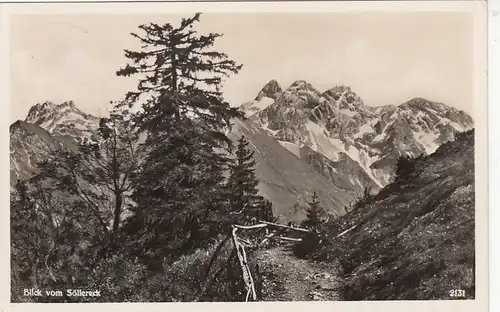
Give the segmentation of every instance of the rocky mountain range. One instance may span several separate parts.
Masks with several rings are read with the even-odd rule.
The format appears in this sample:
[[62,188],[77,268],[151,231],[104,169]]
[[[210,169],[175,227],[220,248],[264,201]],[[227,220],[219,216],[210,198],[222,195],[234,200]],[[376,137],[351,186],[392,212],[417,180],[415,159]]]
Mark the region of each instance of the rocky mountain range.
[[245,103],[241,106],[249,117],[249,122],[264,130],[284,147],[301,159],[307,162],[341,188],[359,192],[368,187],[375,191],[388,184],[393,179],[396,160],[401,155],[415,156],[432,154],[439,146],[454,139],[455,134],[473,128],[473,119],[464,112],[441,103],[434,102],[421,98],[416,98],[397,106],[392,105],[373,107],[364,104],[361,98],[347,86],[337,86],[323,92],[318,91],[308,82],[301,80],[293,82],[287,89],[283,89],[276,80],[272,80],[262,88],[255,100]]
[[[257,177],[260,181],[260,190],[263,195],[273,201],[276,215],[286,221],[301,221],[305,216],[305,207],[315,191],[328,214],[341,215],[345,213],[345,208],[355,201],[367,186],[375,192],[389,183],[394,175],[394,168],[397,158],[404,154],[416,155],[433,153],[440,145],[453,139],[455,133],[473,128],[473,119],[463,112],[443,104],[421,99],[414,99],[398,106],[368,107],[349,87],[338,86],[321,93],[305,81],[297,81],[284,90],[277,81],[272,80],[264,86],[255,99],[241,105],[248,118],[244,120],[235,120],[230,139],[237,140],[244,134],[255,152]],[[67,148],[76,151],[79,141],[90,136],[97,127],[99,118],[83,112],[71,101],[59,104],[49,102],[33,105],[24,121],[18,120],[10,126],[10,152],[11,188],[16,180],[28,178],[35,170],[36,163],[42,160],[54,149]]]

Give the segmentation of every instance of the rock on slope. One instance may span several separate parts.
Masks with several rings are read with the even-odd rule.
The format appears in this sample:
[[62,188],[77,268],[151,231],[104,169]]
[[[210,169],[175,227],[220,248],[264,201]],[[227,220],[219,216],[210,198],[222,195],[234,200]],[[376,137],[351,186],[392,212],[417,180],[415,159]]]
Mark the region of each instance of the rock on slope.
[[366,186],[377,190],[389,183],[394,175],[393,169],[399,155],[408,154],[415,156],[434,153],[438,146],[452,139],[455,133],[473,128],[473,119],[463,112],[443,104],[417,98],[397,106],[372,107],[365,105],[359,96],[346,86],[338,86],[321,93],[308,82],[301,80],[296,81],[283,90],[276,81],[272,79],[259,93],[255,100],[245,103],[241,106],[251,121],[263,129],[298,157],[307,161],[323,174],[328,177],[334,176],[334,183],[361,192]]
[[474,130],[459,135],[456,141],[444,144],[433,154],[416,161],[417,176],[406,181],[391,183],[379,193],[372,202],[347,214],[337,222],[324,226],[328,236],[333,236],[357,224],[356,228],[341,238],[332,241],[316,252],[315,257],[328,262],[338,262],[343,271],[345,282],[340,291],[345,300],[379,300],[454,299],[449,296],[449,289],[465,289],[465,298],[473,299],[475,295],[475,235],[474,146]]

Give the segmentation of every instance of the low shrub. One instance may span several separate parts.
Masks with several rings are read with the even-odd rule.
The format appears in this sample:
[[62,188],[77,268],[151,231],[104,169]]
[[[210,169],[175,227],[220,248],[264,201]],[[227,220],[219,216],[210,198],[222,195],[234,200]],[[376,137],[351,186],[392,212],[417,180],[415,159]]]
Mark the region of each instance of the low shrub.
[[321,246],[322,240],[321,242],[320,234],[316,232],[311,232],[304,236],[303,235],[302,241],[301,241],[297,243],[293,246],[293,252],[297,257],[302,258],[306,258],[311,255],[318,250]]

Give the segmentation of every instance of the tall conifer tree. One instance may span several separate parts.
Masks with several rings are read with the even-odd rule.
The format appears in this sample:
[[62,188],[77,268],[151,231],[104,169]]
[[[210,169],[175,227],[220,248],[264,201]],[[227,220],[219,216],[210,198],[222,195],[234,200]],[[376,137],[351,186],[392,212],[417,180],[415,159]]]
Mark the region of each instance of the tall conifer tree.
[[144,248],[139,252],[156,256],[178,254],[199,246],[216,235],[220,217],[227,208],[225,195],[223,191],[224,173],[228,168],[227,153],[231,144],[225,133],[230,127],[231,118],[242,116],[240,112],[225,101],[220,90],[224,77],[238,73],[241,68],[225,54],[211,49],[221,34],[200,35],[193,28],[200,18],[199,12],[192,17],[183,19],[177,28],[170,24],[159,25],[154,23],[138,26],[143,34],[131,34],[143,44],[141,52],[124,50],[129,63],[117,72],[118,76],[137,75],[139,80],[137,91],[127,93],[124,103],[131,107],[142,103],[142,110],[133,118],[139,130],[145,130],[147,137],[143,146],[146,155],[136,182],[134,198],[138,204],[128,225],[132,232],[139,232],[139,240]]
[[255,206],[255,201],[261,199],[257,196],[258,190],[257,191],[258,181],[256,177],[255,168],[254,152],[248,149],[248,142],[243,135],[239,140],[236,148],[234,164],[231,169],[231,174],[230,181],[232,210],[238,211],[244,208],[245,205]]
[[230,198],[231,209],[233,213],[241,213],[247,220],[252,219],[259,220],[274,221],[271,202],[264,200],[264,198],[258,194],[258,182],[255,169],[256,162],[254,158],[254,152],[248,148],[249,143],[244,136],[241,136],[236,147],[235,158],[231,167],[229,180]]

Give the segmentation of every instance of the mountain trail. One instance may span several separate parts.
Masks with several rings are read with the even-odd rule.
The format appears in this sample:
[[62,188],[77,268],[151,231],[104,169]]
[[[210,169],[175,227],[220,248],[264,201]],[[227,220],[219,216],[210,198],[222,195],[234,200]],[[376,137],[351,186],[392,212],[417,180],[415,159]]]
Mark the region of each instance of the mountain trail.
[[265,301],[336,301],[340,300],[339,295],[334,290],[340,281],[339,277],[335,276],[333,269],[327,265],[306,260],[295,257],[290,249],[286,247],[277,247],[267,250],[263,250],[257,254],[257,259],[262,277],[263,289],[260,300]]

